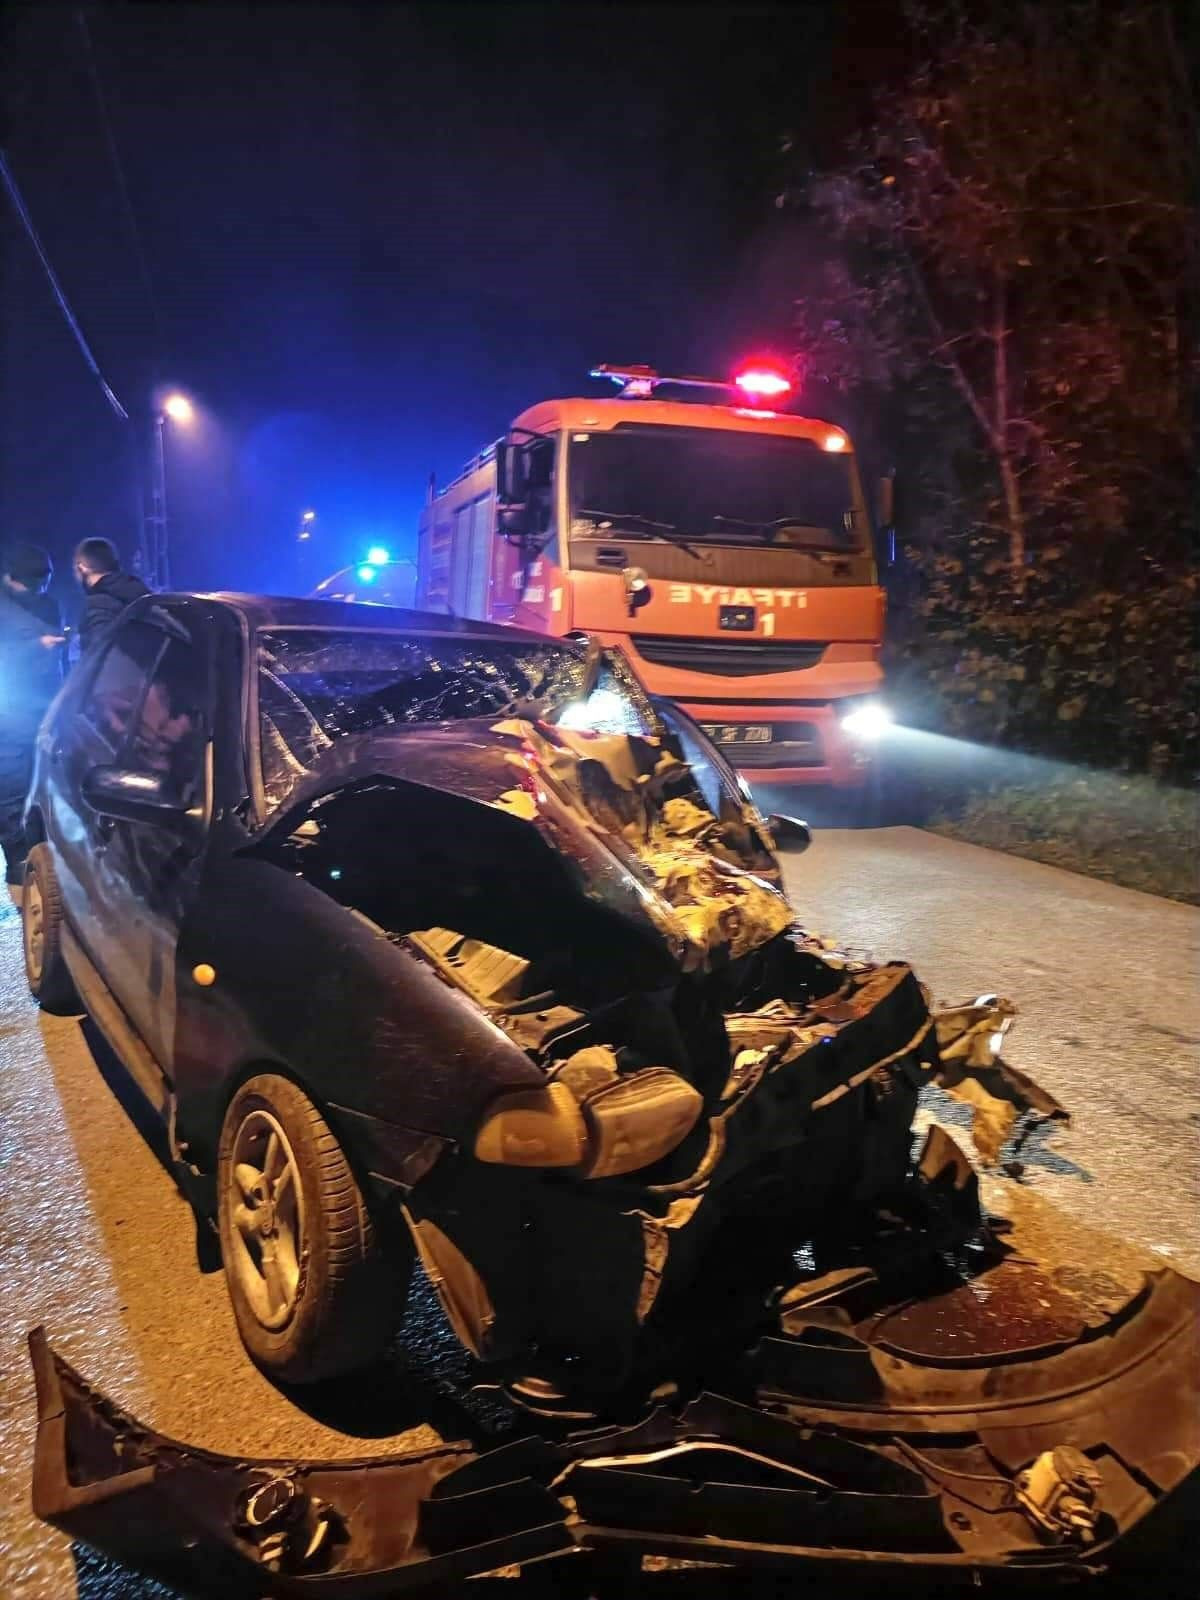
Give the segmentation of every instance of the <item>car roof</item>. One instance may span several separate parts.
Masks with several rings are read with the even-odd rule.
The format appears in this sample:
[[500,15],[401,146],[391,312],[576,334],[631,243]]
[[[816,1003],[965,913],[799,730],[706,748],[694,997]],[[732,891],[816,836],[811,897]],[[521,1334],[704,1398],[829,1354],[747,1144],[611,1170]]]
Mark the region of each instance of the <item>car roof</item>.
[[[247,594],[234,592],[213,592],[174,598],[198,598],[216,602],[243,616],[252,631],[289,627],[317,627],[347,631],[391,631],[420,635],[450,635],[542,644],[553,642],[570,649],[578,647],[567,641],[525,629],[439,613],[353,602]],[[155,598],[165,600],[173,597],[163,595]]]

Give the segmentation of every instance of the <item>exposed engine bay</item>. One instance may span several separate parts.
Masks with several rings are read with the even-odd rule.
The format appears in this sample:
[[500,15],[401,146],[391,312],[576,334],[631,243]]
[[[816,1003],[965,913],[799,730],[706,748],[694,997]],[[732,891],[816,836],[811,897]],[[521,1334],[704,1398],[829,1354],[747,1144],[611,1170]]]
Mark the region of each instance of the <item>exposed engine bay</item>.
[[404,1215],[461,1343],[479,1358],[539,1384],[596,1398],[658,1372],[694,1288],[748,1229],[783,1254],[871,1231],[876,1210],[905,1189],[911,1172],[912,1121],[921,1087],[936,1082],[976,1105],[983,1150],[992,1149],[1018,1114],[1063,1115],[1056,1102],[995,1059],[1014,1008],[994,996],[935,1018],[910,968],[843,956],[795,928],[764,820],[735,791],[714,812],[669,737],[577,732],[514,719],[487,728],[501,755],[488,807],[400,783],[370,780],[321,796],[290,834],[286,848],[297,868],[462,992],[541,1069],[545,1088],[502,1096],[476,1132],[472,1148],[448,1150],[406,1197]]

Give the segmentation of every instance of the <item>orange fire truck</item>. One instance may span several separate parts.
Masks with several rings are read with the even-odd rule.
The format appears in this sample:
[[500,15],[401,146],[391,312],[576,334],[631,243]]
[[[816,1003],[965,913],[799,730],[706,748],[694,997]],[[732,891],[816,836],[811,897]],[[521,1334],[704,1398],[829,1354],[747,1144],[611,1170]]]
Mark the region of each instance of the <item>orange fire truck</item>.
[[888,718],[879,696],[884,609],[871,532],[851,440],[840,427],[777,410],[791,386],[782,370],[759,362],[728,383],[662,377],[648,368],[595,368],[620,386],[616,397],[550,400],[523,411],[503,440],[479,454],[446,488],[431,490],[419,524],[417,605],[466,617],[513,623],[555,635],[589,633],[625,651],[650,691],[678,701],[743,773],[758,784],[821,784],[863,790],[871,771],[874,742]]

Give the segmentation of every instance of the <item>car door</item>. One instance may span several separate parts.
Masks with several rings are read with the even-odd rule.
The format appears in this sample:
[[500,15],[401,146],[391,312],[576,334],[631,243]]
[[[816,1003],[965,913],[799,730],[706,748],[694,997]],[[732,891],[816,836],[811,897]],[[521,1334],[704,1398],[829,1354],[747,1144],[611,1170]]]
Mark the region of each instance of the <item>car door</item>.
[[81,662],[52,723],[48,720],[41,733],[46,776],[43,796],[48,834],[54,848],[56,869],[67,919],[85,949],[104,975],[106,943],[100,909],[107,899],[100,886],[108,871],[107,851],[113,829],[82,802],[82,786],[91,768],[113,764],[125,741],[164,641],[162,631],[139,620],[124,623],[91,661]]
[[[170,1068],[175,1019],[175,953],[180,923],[197,892],[211,809],[212,654],[210,636],[201,608],[155,606],[118,628],[79,704],[66,753],[68,780],[63,787],[74,815],[64,820],[77,843],[63,885],[67,915],[106,984],[164,1071]],[[158,779],[177,806],[197,812],[197,825],[183,834],[164,822],[115,820],[95,812],[82,796],[88,771],[101,766]]]

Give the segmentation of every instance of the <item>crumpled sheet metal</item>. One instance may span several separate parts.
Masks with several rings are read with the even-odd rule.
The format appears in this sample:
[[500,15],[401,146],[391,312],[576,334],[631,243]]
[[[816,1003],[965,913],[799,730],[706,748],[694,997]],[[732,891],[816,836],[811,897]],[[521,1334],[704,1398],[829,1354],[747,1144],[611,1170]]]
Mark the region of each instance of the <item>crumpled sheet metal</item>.
[[[777,1147],[791,1143],[796,1120],[807,1125],[812,1113],[825,1111],[871,1080],[879,1096],[887,1097],[900,1085],[909,1094],[933,1078],[937,1058],[932,1039],[933,1025],[909,967],[895,963],[854,975],[836,992],[799,1010],[776,1000],[758,1011],[725,1017],[731,1045],[731,1073],[708,1122],[708,1142],[694,1170],[678,1180],[647,1185],[641,1217],[646,1254],[637,1319],[642,1322],[652,1309],[676,1239],[689,1227],[704,1202]],[[880,1057],[873,1046],[871,1030],[878,1025],[883,1035],[901,1042]],[[858,1182],[869,1187],[875,1176],[885,1182],[882,1167],[878,1175],[861,1169]],[[849,1205],[856,1184],[851,1181],[843,1198]]]
[[[1033,1383],[1005,1354],[945,1364],[910,1352],[876,1365],[868,1332],[845,1332],[833,1347],[814,1311],[785,1296],[776,1332],[746,1353],[758,1395],[753,1405],[705,1392],[677,1410],[654,1409],[631,1426],[592,1426],[564,1437],[524,1436],[481,1453],[464,1443],[366,1461],[258,1461],[222,1456],[167,1439],[122,1412],[53,1353],[41,1328],[29,1335],[39,1405],[32,1494],[35,1514],[76,1538],[197,1595],[384,1597],[588,1550],[661,1553],[735,1565],[801,1566],[843,1572],[860,1561],[911,1581],[916,1572],[966,1579],[1000,1569],[1011,1579],[1081,1578],[1102,1571],[1122,1545],[1143,1560],[1172,1556],[1194,1508],[1200,1440],[1196,1417],[1196,1286],[1164,1270],[1113,1320],[1108,1338],[1081,1337],[1039,1359]],[[1099,1490],[1095,1538],[1075,1541],[1021,1514],[1018,1488],[1033,1461],[1068,1441],[1087,1452]],[[860,1293],[861,1272],[830,1286],[834,1300]]]
[[1069,1114],[1059,1101],[1030,1077],[1000,1058],[999,1050],[1018,1009],[1008,1000],[994,996],[983,996],[971,1004],[934,1011],[933,1016],[942,1066],[936,1081],[952,1097],[973,1107],[972,1138],[982,1161],[994,1165],[1022,1115],[1069,1122]]
[[[1069,1122],[1069,1113],[1057,1099],[1028,1075],[1001,1058],[1000,1050],[1019,1009],[1010,999],[986,994],[972,1002],[930,1010],[941,1064],[934,1080],[948,1095],[973,1109],[971,1133],[976,1150],[986,1166],[994,1165],[1022,1117]],[[798,929],[792,937],[796,947],[849,975],[862,975],[872,970],[873,962],[867,952],[840,950],[834,940]]]
[[493,731],[521,740],[523,753],[510,758],[523,780],[501,796],[497,805],[528,821],[537,821],[555,800],[609,847],[648,887],[641,909],[660,929],[686,972],[703,968],[716,950],[735,958],[759,947],[791,926],[791,912],[777,888],[741,867],[721,845],[721,821],[687,796],[663,797],[666,784],[680,771],[681,763],[654,738],[631,735],[591,735],[514,720],[497,724]]
[[476,1457],[464,1443],[387,1458],[318,1462],[249,1460],[220,1455],[164,1438],[100,1395],[52,1351],[39,1327],[28,1336],[39,1407],[32,1494],[34,1515],[120,1560],[194,1593],[228,1596],[319,1594],[394,1595],[575,1548],[559,1501],[534,1483],[511,1484],[485,1508],[449,1501],[430,1514],[438,1484]]

